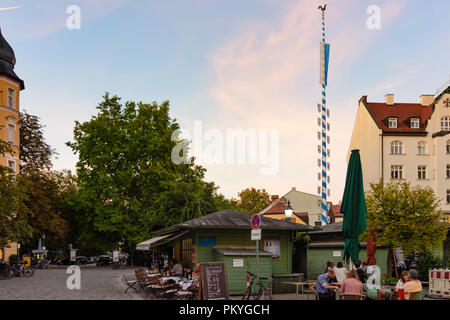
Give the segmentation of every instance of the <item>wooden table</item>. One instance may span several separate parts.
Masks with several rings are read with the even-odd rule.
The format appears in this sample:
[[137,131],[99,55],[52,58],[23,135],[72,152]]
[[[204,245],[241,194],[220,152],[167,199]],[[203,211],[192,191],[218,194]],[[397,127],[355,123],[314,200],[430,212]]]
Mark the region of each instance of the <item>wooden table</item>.
[[[281,283],[295,285],[296,287],[296,297],[298,300],[298,287],[301,286],[302,288],[302,295],[304,295],[304,286],[307,285],[309,286],[312,283],[310,282],[283,282]],[[307,295],[308,301],[309,299],[309,295]]]

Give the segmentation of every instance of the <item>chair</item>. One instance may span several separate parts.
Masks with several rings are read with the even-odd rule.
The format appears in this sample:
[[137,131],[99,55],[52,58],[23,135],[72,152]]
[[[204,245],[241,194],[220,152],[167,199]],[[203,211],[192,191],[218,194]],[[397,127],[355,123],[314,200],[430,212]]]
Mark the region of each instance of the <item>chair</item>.
[[422,291],[418,291],[416,292],[410,292],[409,295],[409,299],[407,300],[419,300],[417,299],[419,295]]
[[316,300],[319,300],[319,296],[317,291],[316,288],[316,283],[314,280],[314,284],[310,287],[311,292],[313,292]]
[[304,282],[307,283],[308,286],[306,290],[302,291],[307,295],[308,300],[309,298],[309,294],[312,293],[316,296],[316,300],[317,298],[317,291],[315,289],[316,280],[309,280]]
[[138,284],[138,280],[136,279],[131,279],[127,278],[127,277],[124,272],[123,274],[123,278],[128,287],[127,288],[125,291],[125,294],[131,288],[133,288],[137,293],[137,290],[136,285]]
[[365,295],[357,294],[340,294],[340,300],[363,300],[365,299]]

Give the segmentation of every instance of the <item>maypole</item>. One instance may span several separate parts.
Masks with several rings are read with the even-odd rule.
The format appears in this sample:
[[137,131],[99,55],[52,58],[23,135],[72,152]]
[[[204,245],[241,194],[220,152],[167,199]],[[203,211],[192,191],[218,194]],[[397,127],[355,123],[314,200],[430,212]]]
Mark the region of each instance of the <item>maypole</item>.
[[321,180],[322,185],[318,189],[320,195],[321,193],[322,203],[322,212],[321,221],[322,225],[326,225],[328,223],[327,214],[327,198],[330,194],[328,186],[331,178],[327,175],[329,168],[329,161],[328,163],[329,151],[327,145],[329,142],[329,136],[326,134],[329,129],[329,124],[327,121],[327,117],[329,117],[329,111],[326,106],[326,92],[328,68],[329,54],[330,45],[325,42],[325,17],[326,3],[323,7],[321,6],[317,7],[322,11],[322,39],[320,49],[320,82],[322,89],[322,94],[321,103],[318,108],[321,113],[321,120],[320,117],[318,123],[321,127],[321,135],[318,131],[318,136],[321,140],[322,144],[318,149],[321,154],[321,165],[322,169],[321,176],[319,173],[319,180]]

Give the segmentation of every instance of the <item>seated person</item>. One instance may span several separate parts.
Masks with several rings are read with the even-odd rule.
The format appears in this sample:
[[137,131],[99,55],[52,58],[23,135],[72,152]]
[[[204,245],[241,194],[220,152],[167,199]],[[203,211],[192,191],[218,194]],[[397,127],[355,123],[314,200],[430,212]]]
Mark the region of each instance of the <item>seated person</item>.
[[[422,291],[422,287],[421,283],[418,279],[418,272],[415,270],[409,270],[407,277],[407,281],[399,288],[404,289],[405,296],[405,300],[409,300],[410,298],[411,293],[417,292],[421,292]],[[398,292],[399,287],[396,287],[396,288],[393,293],[389,293],[383,290],[378,290],[378,295],[379,299],[385,298],[383,299],[387,300],[397,300],[398,298],[397,294]],[[402,273],[402,278],[403,276],[403,271]]]
[[181,264],[175,259],[173,259],[173,265],[172,274],[176,276],[182,276],[183,274],[183,268]]
[[366,283],[366,281],[367,277],[365,272],[362,268],[359,262],[355,264],[355,267],[356,271],[358,274],[359,279],[362,283]]
[[197,263],[194,268],[192,275],[192,279],[195,280],[199,280],[200,276],[200,264]]
[[341,294],[350,295],[362,295],[363,293],[363,287],[362,283],[359,279],[358,273],[354,270],[349,270],[347,274],[345,279],[342,281],[340,289],[341,290]]
[[335,295],[334,288],[335,290],[338,286],[339,285],[329,283],[329,280],[336,277],[335,272],[333,269],[329,269],[327,273],[322,274],[318,276],[316,284],[316,291],[318,292],[319,300],[333,300],[335,299]]
[[402,288],[404,284],[408,281],[408,271],[404,270],[401,275],[401,276],[396,285],[396,289]]
[[408,300],[410,299],[410,294],[416,292],[420,292],[422,291],[422,287],[421,283],[419,279],[419,275],[417,271],[412,269],[408,273],[408,281],[401,287],[404,289],[405,295],[405,299]]
[[185,277],[187,279],[191,279],[193,271],[191,269],[188,265],[184,265],[186,266],[183,266],[183,277]]

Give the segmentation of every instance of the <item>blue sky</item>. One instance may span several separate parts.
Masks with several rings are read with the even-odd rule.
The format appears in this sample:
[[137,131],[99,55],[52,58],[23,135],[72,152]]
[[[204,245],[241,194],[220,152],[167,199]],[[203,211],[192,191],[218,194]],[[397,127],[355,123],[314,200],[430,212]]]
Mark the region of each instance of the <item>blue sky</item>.
[[[54,161],[56,169],[74,169],[77,158],[64,143],[72,139],[73,121],[87,121],[96,111],[96,106],[106,90],[127,100],[154,101],[171,100],[172,113],[184,127],[191,127],[194,120],[201,120],[205,127],[223,130],[230,128],[278,129],[280,133],[280,165],[277,175],[263,176],[255,165],[206,165],[208,179],[215,181],[225,195],[236,197],[238,191],[246,187],[266,188],[270,194],[284,194],[294,186],[299,190],[315,193],[317,185],[316,105],[320,98],[319,75],[319,49],[321,18],[317,6],[325,1],[309,0],[245,0],[173,0],[169,1],[83,0],[0,0],[0,8],[21,7],[16,9],[0,11],[0,26],[5,37],[14,48],[17,60],[16,72],[25,82],[26,87],[21,96],[21,108],[41,117],[46,127],[46,139],[61,155]],[[401,0],[377,1],[329,0],[326,14],[327,40],[331,45],[328,95],[328,103],[331,110],[331,200],[338,201],[341,197],[345,180],[346,157],[358,100],[363,95],[368,95],[368,101],[383,101],[385,93],[395,93],[395,101],[418,102],[421,94],[432,93],[449,78],[450,24],[447,14],[450,10],[449,1]],[[67,6],[77,4],[81,10],[81,30],[66,29]],[[366,26],[368,5],[378,5],[381,9],[381,30],[369,30]]]

